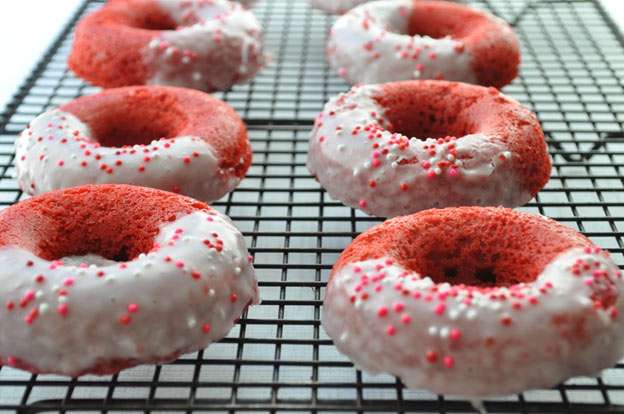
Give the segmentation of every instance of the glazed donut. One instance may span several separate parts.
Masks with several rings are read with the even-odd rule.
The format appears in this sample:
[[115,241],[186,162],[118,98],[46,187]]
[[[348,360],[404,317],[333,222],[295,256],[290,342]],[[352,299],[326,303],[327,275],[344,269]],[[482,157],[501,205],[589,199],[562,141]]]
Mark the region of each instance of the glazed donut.
[[320,10],[328,14],[334,14],[332,15],[342,14],[361,4],[371,1],[372,0],[310,0],[311,6]]
[[266,60],[262,50],[260,25],[252,13],[239,4],[224,0],[109,0],[105,6],[83,19],[77,27],[72,51],[68,62],[71,69],[79,76],[96,85],[108,88],[122,86],[146,84],[170,85],[193,88],[206,91],[225,90],[235,84],[252,78],[261,68]]
[[6,309],[0,313],[0,356],[2,364],[38,373],[51,373],[75,376],[86,374],[106,375],[140,364],[172,361],[182,354],[202,349],[225,336],[248,305],[257,302],[257,284],[243,237],[226,216],[195,200],[159,190],[123,185],[92,185],[51,192],[19,203],[0,212],[0,299]]
[[310,139],[307,166],[331,196],[354,208],[359,208],[370,215],[383,216],[403,215],[430,208],[465,205],[490,205],[519,206],[530,200],[548,181],[551,165],[543,133],[535,116],[528,110],[495,89],[453,82],[429,81],[407,81],[357,87],[330,100],[316,120]]
[[374,373],[386,372],[399,376],[409,388],[425,388],[434,392],[475,398],[515,393],[533,388],[550,387],[572,376],[595,374],[601,369],[613,366],[624,354],[624,322],[618,315],[624,310],[624,300],[620,295],[624,288],[620,271],[607,254],[579,233],[547,218],[502,208],[462,207],[427,211],[390,220],[360,235],[341,255],[331,273],[323,306],[322,325],[340,351],[350,357],[358,367]]
[[124,183],[152,187],[184,194],[205,201],[213,201],[232,191],[244,176],[251,162],[251,150],[245,125],[230,106],[200,91],[171,87],[140,86],[106,90],[98,94],[78,98],[60,107],[46,112],[37,117],[18,138],[16,150],[16,170],[20,187],[30,194],[39,194],[47,191],[86,184],[107,183]]
[[413,79],[442,79],[480,84],[499,88],[509,83],[517,76],[520,59],[519,41],[507,23],[483,11],[479,11],[464,5],[444,1],[398,0],[394,1],[375,1],[355,8],[338,19],[331,30],[327,48],[327,56],[330,64],[347,82],[368,84]]

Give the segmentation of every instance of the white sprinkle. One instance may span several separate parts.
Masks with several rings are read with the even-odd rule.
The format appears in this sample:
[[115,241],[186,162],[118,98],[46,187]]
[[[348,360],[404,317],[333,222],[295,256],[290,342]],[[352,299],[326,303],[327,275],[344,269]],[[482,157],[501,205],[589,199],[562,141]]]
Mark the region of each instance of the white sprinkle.
[[475,319],[477,315],[477,311],[473,309],[469,309],[466,314],[466,318],[469,320],[473,320]]
[[38,299],[44,296],[44,294],[42,290],[38,290],[37,292],[36,290],[35,297]]
[[191,328],[195,327],[197,323],[195,318],[191,316],[187,319],[187,325],[190,329]]
[[345,342],[348,340],[349,336],[348,332],[346,331],[340,335],[339,341],[344,343]]
[[39,313],[42,315],[48,312],[49,308],[49,305],[47,303],[43,303],[39,305]]
[[440,329],[439,333],[440,337],[444,339],[448,338],[449,334],[449,329],[448,327],[444,327]]
[[431,336],[437,336],[438,334],[438,328],[435,326],[430,326],[428,329],[428,334]]

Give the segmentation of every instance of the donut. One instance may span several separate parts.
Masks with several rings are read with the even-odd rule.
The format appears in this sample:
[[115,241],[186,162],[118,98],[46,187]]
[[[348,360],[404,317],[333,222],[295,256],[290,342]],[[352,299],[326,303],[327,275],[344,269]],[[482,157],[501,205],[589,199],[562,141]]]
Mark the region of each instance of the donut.
[[499,205],[514,207],[528,202],[548,181],[551,165],[543,133],[534,114],[494,88],[445,81],[423,80],[359,86],[330,100],[317,118],[310,138],[307,167],[331,196],[347,205],[375,216],[393,216],[407,214],[430,208],[469,205]]
[[477,10],[464,5],[443,1],[398,0],[370,2],[355,8],[341,17],[335,23],[328,38],[327,55],[330,66],[350,84],[361,83],[370,84],[413,79],[441,79],[486,85],[499,88],[509,83],[517,76],[520,59],[520,50],[517,38],[508,24],[486,12]]
[[334,14],[332,15],[342,14],[361,4],[371,1],[372,0],[310,0],[311,6],[320,10],[328,14]]
[[73,46],[68,62],[70,67],[76,75],[96,85],[108,88],[144,84],[168,85],[192,88],[206,91],[225,90],[236,84],[252,78],[264,66],[266,58],[262,50],[260,25],[252,13],[239,4],[225,0],[109,0],[102,8],[84,18],[77,26]]
[[100,93],[78,98],[35,118],[17,140],[16,153],[16,170],[20,188],[32,195],[57,189],[86,184],[109,183],[125,183],[157,188],[180,193],[205,201],[216,200],[235,188],[248,170],[252,157],[245,124],[229,105],[202,92],[183,88],[152,86],[136,86],[106,90]]
[[108,375],[139,364],[170,362],[182,354],[202,349],[226,335],[249,304],[257,302],[257,284],[243,237],[227,217],[196,200],[164,191],[134,186],[109,184],[84,186],[52,192],[23,201],[0,212],[0,300],[5,309],[0,313],[0,360],[2,364],[36,373],[51,373],[74,376],[86,374]]
[[339,350],[353,360],[357,367],[373,373],[390,373],[399,377],[409,388],[425,388],[437,393],[476,398],[516,393],[533,388],[550,387],[572,376],[596,374],[601,369],[614,366],[624,353],[624,323],[620,313],[624,311],[623,284],[621,273],[608,254],[576,231],[547,218],[502,208],[484,207],[461,207],[429,210],[412,215],[394,218],[361,234],[340,256],[330,275],[322,312],[322,325]]

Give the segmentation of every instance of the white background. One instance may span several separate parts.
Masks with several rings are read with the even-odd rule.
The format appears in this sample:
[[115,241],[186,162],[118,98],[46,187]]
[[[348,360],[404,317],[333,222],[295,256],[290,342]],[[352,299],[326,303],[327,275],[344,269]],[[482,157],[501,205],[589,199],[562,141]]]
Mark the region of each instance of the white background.
[[[41,56],[58,34],[67,20],[73,13],[82,0],[0,0],[0,110],[4,107]],[[624,25],[624,0],[602,0],[622,27]]]

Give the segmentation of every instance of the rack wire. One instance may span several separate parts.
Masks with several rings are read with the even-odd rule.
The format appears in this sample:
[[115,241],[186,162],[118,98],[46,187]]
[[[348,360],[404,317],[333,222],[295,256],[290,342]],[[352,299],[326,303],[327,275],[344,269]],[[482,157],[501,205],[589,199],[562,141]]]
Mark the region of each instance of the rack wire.
[[[339,253],[355,235],[379,222],[334,200],[321,189],[304,168],[308,134],[314,117],[329,97],[349,87],[329,70],[323,58],[325,37],[334,19],[309,8],[306,1],[260,0],[253,10],[264,25],[267,49],[273,53],[273,63],[248,84],[217,95],[231,104],[247,120],[255,161],[241,187],[214,205],[230,216],[245,235],[254,257],[261,288],[262,303],[250,309],[225,339],[200,352],[183,356],[176,362],[160,366],[140,366],[109,377],[88,376],[76,379],[47,375],[33,375],[6,367],[0,368],[0,412],[38,413],[42,412],[173,413],[208,412],[354,412],[474,413],[468,402],[422,391],[405,389],[397,379],[388,375],[374,376],[355,370],[347,358],[338,353],[320,326],[319,317],[327,274]],[[580,230],[612,253],[618,265],[624,265],[624,183],[621,172],[624,167],[624,38],[598,3],[590,0],[476,0],[471,4],[491,11],[513,24],[521,40],[523,56],[521,76],[503,91],[532,108],[541,120],[554,161],[553,176],[545,189],[521,210],[545,214]],[[66,65],[74,25],[80,17],[102,5],[97,1],[85,1],[0,116],[0,207],[5,207],[23,198],[13,177],[13,144],[17,135],[36,114],[78,96],[98,91],[73,76]],[[624,413],[624,364],[619,364],[596,378],[574,378],[550,390],[537,390],[484,402],[489,413]]]

